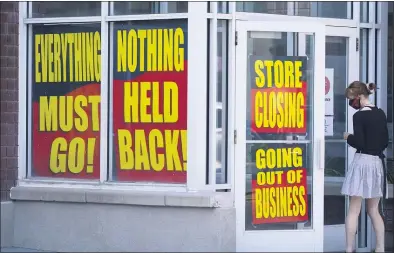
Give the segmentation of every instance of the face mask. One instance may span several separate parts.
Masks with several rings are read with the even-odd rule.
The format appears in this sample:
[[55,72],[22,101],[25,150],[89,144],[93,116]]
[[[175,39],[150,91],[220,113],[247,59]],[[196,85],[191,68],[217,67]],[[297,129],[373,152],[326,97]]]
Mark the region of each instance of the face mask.
[[350,99],[349,102],[349,106],[350,106],[356,110],[360,109],[361,108],[360,99],[358,98],[354,99]]

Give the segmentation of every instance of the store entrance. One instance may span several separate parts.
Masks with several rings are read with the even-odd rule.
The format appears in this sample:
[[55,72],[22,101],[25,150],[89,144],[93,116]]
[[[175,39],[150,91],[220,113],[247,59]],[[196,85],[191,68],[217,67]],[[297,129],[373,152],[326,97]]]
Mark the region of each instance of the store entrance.
[[[353,158],[354,150],[349,146],[343,138],[343,132],[353,132],[352,118],[355,111],[349,107],[344,92],[346,88],[351,82],[359,79],[359,55],[357,41],[358,33],[356,28],[334,27],[326,26],[325,54],[325,158],[324,195],[324,251],[328,252],[341,251],[345,251],[345,220],[348,204],[348,198],[340,194],[341,188],[346,171]],[[359,225],[359,235],[363,234],[365,239],[367,230],[364,217]],[[359,249],[366,247],[364,244],[358,244]]]
[[237,251],[272,252],[285,251],[290,252],[323,252],[324,148],[324,85],[319,85],[325,76],[324,50],[325,28],[322,24],[299,22],[270,22],[238,21],[236,26],[238,44],[236,48],[236,119],[237,142],[235,146],[235,205],[237,209],[237,239],[236,243]]

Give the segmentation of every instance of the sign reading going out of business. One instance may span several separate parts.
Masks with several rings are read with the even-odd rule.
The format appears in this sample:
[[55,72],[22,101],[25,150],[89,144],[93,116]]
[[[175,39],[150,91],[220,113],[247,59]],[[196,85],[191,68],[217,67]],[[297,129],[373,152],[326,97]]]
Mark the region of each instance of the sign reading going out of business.
[[252,202],[253,224],[288,222],[295,222],[308,220],[307,176],[307,172],[304,166],[304,153],[306,149],[305,145],[286,145],[270,144],[267,148],[255,150],[256,165],[257,171],[252,180]]
[[[251,187],[252,191],[252,224],[291,222],[300,222],[308,220],[307,173],[305,162],[306,158],[305,153],[307,149],[305,144],[273,144],[262,144],[256,149],[252,150],[253,159],[255,163],[255,169],[252,173]],[[266,59],[254,55],[251,59],[251,79],[252,85],[250,95],[251,104],[252,132],[277,134],[286,133],[296,133],[305,134],[307,130],[307,83],[304,75],[307,62],[306,57],[278,57],[274,59]]]

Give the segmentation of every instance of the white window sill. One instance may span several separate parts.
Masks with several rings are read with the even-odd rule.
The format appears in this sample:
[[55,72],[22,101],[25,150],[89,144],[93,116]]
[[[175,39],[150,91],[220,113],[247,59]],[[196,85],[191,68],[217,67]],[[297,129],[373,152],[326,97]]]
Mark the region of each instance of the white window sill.
[[23,186],[19,185],[12,188],[10,192],[11,200],[24,201],[60,202],[83,203],[108,204],[154,206],[181,207],[208,208],[233,207],[232,192],[176,192],[154,191],[143,191],[119,189],[106,189],[77,187],[79,188],[61,187],[55,185],[45,186],[33,186],[35,185]]

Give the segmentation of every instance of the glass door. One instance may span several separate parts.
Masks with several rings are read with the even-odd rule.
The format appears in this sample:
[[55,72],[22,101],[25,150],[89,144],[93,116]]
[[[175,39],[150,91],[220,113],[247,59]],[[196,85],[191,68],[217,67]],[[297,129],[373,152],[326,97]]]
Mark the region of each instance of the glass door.
[[[324,142],[324,74],[324,45],[325,26],[317,23],[289,22],[271,22],[237,21],[236,68],[236,130],[237,136],[235,148],[235,201],[237,217],[237,251],[279,252],[277,251],[298,252],[323,251]],[[314,52],[310,56],[306,56],[306,46]],[[300,53],[300,43],[305,47]],[[300,42],[300,36],[305,38]]]
[[326,94],[326,104],[325,108],[326,126],[325,138],[326,136],[325,149],[326,164],[324,185],[325,189],[325,205],[324,214],[325,218],[324,227],[324,249],[327,251],[345,251],[345,221],[348,205],[348,198],[344,196],[340,193],[345,174],[353,158],[355,150],[349,146],[343,138],[343,132],[353,132],[353,122],[352,120],[355,110],[349,107],[344,92],[346,88],[351,82],[359,79],[359,56],[357,50],[357,41],[358,33],[356,28],[326,27],[326,52],[325,56],[326,70],[326,79],[330,84],[330,90]]
[[[324,252],[345,251],[345,221],[348,203],[348,198],[341,194],[341,189],[345,174],[353,158],[354,150],[349,146],[343,138],[343,132],[353,132],[352,118],[355,111],[349,107],[344,92],[346,88],[351,82],[359,79],[359,55],[357,51],[357,40],[358,34],[356,28],[334,27],[326,26],[325,49],[325,154],[324,199]],[[360,220],[358,238],[358,247],[363,249],[366,242],[366,219],[362,213]],[[301,52],[306,48],[306,54],[313,57],[313,47],[308,47],[298,46]],[[309,38],[300,36],[299,40],[308,42]]]

